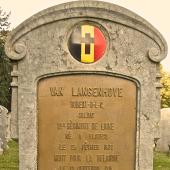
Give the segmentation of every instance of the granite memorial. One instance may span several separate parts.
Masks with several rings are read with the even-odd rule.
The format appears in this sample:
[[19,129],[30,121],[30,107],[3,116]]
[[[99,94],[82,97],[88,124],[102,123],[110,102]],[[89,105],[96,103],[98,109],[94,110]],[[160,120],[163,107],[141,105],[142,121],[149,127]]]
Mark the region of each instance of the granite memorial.
[[17,27],[9,36],[5,47],[6,53],[13,62],[12,81],[12,92],[11,135],[19,139],[19,144],[20,170],[139,170],[153,170],[153,149],[154,139],[157,135],[157,128],[159,120],[160,104],[160,61],[166,57],[167,53],[167,46],[165,41],[161,34],[149,23],[144,19],[130,11],[122,7],[110,3],[95,1],[76,1],[54,6],[36,14]]

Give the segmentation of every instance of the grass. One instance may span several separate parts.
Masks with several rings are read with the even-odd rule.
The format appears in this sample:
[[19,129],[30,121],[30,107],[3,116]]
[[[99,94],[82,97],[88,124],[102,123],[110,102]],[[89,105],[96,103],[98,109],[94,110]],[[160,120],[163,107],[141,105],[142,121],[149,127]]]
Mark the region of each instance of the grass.
[[170,170],[170,156],[167,156],[167,153],[155,152],[154,159],[154,170]]
[[[0,170],[16,170],[20,169],[18,167],[19,162],[18,157],[18,142],[13,140],[11,140],[8,144],[9,148],[4,154],[0,156]],[[154,170],[170,170],[170,156],[168,157],[166,153],[156,152],[155,151],[154,158]]]
[[9,148],[9,149],[5,151],[3,155],[0,155],[0,170],[16,170],[20,169],[18,167],[19,162],[18,153],[18,142],[13,140],[11,140],[11,142],[10,140],[8,144]]

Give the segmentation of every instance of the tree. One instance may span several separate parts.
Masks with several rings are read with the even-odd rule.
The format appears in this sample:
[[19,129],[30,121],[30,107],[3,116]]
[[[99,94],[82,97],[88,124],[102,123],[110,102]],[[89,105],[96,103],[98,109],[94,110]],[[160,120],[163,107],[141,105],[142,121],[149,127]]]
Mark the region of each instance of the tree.
[[162,78],[161,79],[161,83],[163,87],[161,90],[161,106],[162,108],[166,108],[170,107],[170,74],[164,71],[161,65],[161,74]]
[[8,29],[10,25],[10,23],[8,21],[10,14],[11,13],[7,13],[2,10],[0,6],[0,105],[2,105],[9,109],[10,111],[10,86],[11,78],[10,74],[11,70],[11,65],[10,61],[5,55],[4,46],[8,32],[9,32]]

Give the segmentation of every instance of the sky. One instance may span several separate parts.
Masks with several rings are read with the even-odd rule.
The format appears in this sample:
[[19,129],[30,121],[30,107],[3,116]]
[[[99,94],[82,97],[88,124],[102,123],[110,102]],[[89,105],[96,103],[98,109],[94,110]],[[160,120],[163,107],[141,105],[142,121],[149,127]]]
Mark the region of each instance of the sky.
[[[159,31],[164,37],[170,49],[170,0],[105,0],[106,2],[110,2],[126,8],[136,13],[150,22],[153,26],[159,30]],[[15,28],[15,27],[34,14],[42,10],[55,5],[66,2],[68,2],[71,0],[25,0],[27,1],[21,0],[0,0],[0,7],[5,11],[11,11],[11,15],[9,20],[11,23],[11,29]],[[162,62],[164,69],[170,73],[170,55],[168,52],[167,58]]]

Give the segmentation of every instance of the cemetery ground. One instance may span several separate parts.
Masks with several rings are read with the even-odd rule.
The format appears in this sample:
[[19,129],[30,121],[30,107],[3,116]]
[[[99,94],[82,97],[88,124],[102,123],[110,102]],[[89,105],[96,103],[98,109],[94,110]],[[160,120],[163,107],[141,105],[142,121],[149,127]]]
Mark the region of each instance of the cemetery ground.
[[6,150],[3,155],[0,155],[0,170],[16,170],[20,169],[18,167],[19,163],[18,152],[18,142],[13,140],[12,140],[8,142],[9,149]]
[[167,153],[155,152],[154,155],[154,170],[170,170],[170,156],[167,156]]
[[[0,156],[0,170],[16,170],[20,169],[18,167],[19,162],[18,157],[18,142],[13,140],[11,140],[8,144],[9,148],[4,154]],[[170,170],[170,156],[166,156],[168,155],[165,153],[155,152],[154,157],[154,170]]]

